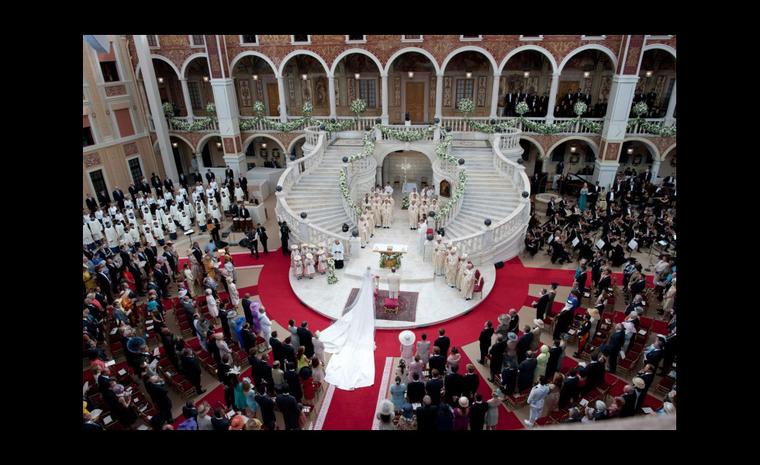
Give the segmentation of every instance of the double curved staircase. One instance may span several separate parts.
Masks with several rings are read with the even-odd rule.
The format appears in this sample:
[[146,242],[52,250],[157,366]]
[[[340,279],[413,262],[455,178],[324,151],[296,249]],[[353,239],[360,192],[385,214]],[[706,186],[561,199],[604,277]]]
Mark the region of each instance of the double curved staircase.
[[[522,249],[530,211],[529,200],[523,196],[525,191],[529,192],[529,182],[523,167],[514,161],[520,157],[522,150],[519,145],[519,131],[515,129],[506,134],[494,134],[489,141],[475,142],[469,141],[458,144],[458,133],[453,133],[453,141],[448,148],[449,159],[440,158],[433,164],[435,184],[446,178],[455,190],[459,171],[464,170],[467,178],[463,195],[459,201],[453,202],[449,213],[438,218],[438,227],[444,227],[446,238],[468,255],[476,264],[508,259],[518,254]],[[342,231],[343,224],[355,227],[355,214],[341,192],[340,183],[341,168],[347,167],[350,196],[355,203],[374,183],[376,163],[372,157],[347,164],[342,161],[344,157],[350,157],[361,150],[361,141],[355,138],[355,133],[341,133],[333,134],[313,128],[307,128],[307,141],[304,147],[305,156],[291,163],[278,181],[276,210],[279,220],[287,222],[296,240],[310,242],[341,240],[348,251],[350,234]],[[393,142],[385,140],[377,131],[376,145]],[[409,142],[406,149],[414,151],[416,142]],[[465,162],[462,167],[452,160],[462,158]],[[420,141],[430,148],[432,141]]]

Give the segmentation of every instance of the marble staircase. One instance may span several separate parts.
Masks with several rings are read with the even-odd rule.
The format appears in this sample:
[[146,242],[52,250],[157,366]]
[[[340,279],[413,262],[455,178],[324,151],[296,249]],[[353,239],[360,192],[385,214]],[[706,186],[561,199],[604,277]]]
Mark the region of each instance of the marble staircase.
[[460,210],[456,217],[445,228],[446,239],[453,239],[459,238],[481,232],[484,226],[484,221],[487,217],[495,224],[507,216],[518,207],[520,200],[520,190],[510,181],[497,174],[493,164],[493,153],[491,147],[460,147],[453,145],[452,154],[458,158],[464,158],[467,177],[467,182],[464,196]]
[[297,216],[302,212],[306,212],[308,221],[328,231],[340,234],[343,223],[352,224],[344,209],[343,202],[338,186],[339,178],[339,171],[342,165],[342,158],[358,152],[358,146],[329,145],[326,150],[322,162],[311,171],[306,173],[291,189],[286,198],[287,203]]

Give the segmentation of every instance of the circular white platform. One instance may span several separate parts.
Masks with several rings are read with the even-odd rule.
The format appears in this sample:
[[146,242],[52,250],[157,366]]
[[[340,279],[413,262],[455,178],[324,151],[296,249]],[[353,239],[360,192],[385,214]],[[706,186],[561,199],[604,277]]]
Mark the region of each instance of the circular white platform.
[[418,251],[417,236],[416,231],[409,230],[407,210],[400,210],[401,199],[399,194],[394,194],[396,205],[393,228],[387,229],[376,229],[375,234],[366,248],[359,250],[358,256],[347,257],[344,268],[336,271],[338,282],[331,285],[327,284],[326,275],[315,274],[313,279],[303,278],[298,280],[290,272],[290,285],[300,301],[315,311],[333,320],[340,318],[352,289],[361,287],[363,271],[369,266],[375,274],[381,276],[380,289],[387,290],[387,283],[383,278],[391,271],[379,267],[379,254],[372,251],[372,243],[405,244],[409,252],[403,255],[401,268],[397,271],[401,277],[400,292],[418,292],[415,321],[400,321],[376,319],[376,328],[384,329],[414,328],[436,324],[455,318],[466,313],[476,307],[492,290],[495,279],[495,268],[491,265],[478,267],[485,283],[482,298],[479,293],[469,301],[461,297],[456,289],[450,288],[445,282],[444,277],[434,277],[432,262],[424,262]]

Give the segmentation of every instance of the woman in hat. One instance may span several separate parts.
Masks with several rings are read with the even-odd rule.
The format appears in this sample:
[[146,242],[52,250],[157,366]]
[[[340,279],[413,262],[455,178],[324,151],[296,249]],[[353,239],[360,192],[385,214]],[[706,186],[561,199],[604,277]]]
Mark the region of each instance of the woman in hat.
[[226,279],[227,287],[231,304],[233,308],[237,308],[240,303],[240,299],[238,291],[233,279],[231,276],[227,276]]
[[462,396],[457,400],[458,406],[454,408],[454,430],[468,430],[469,424],[470,405],[468,397]]
[[447,359],[447,369],[449,372],[458,371],[459,365],[461,359],[461,355],[456,347],[451,347],[451,353]]
[[488,409],[486,416],[486,426],[487,430],[495,430],[498,422],[499,414],[499,407],[503,401],[503,397],[500,390],[498,388],[492,392],[492,397],[486,402]]
[[416,343],[416,350],[415,355],[419,356],[423,364],[423,367],[426,367],[428,363],[430,355],[430,347],[431,343],[427,340],[427,336],[424,332],[421,335],[421,340]]
[[411,363],[413,358],[415,334],[407,329],[399,334],[400,346],[400,358],[404,361],[404,365],[408,367]]
[[304,272],[304,268],[302,262],[301,256],[297,254],[293,254],[292,257],[293,263],[292,268],[295,276],[299,281],[302,277]]
[[392,420],[394,416],[394,403],[387,399],[382,401],[381,405],[376,417],[380,421],[378,429],[381,430],[395,430]]
[[324,350],[325,350],[324,343],[320,340],[320,336],[321,332],[318,330],[316,330],[312,339],[312,344],[314,347],[314,354],[318,359],[322,367],[325,363]]
[[317,273],[318,272],[323,275],[327,272],[327,266],[325,252],[324,248],[320,247],[316,254],[316,259],[315,257]]
[[540,354],[536,358],[537,363],[534,372],[534,383],[541,377],[545,375],[546,371],[547,364],[549,359],[549,347],[545,344],[541,346]]

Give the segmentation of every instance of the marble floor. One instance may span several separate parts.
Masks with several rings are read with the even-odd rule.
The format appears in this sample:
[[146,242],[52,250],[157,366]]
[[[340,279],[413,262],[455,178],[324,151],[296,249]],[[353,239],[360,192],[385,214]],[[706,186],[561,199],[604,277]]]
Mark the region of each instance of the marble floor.
[[420,327],[434,324],[449,320],[463,314],[476,307],[489,293],[493,287],[495,278],[495,269],[491,266],[479,267],[485,283],[482,297],[478,294],[471,300],[467,301],[460,296],[457,290],[449,287],[443,277],[435,277],[431,260],[425,261],[419,252],[417,231],[410,230],[407,210],[401,210],[402,196],[398,189],[394,192],[395,208],[392,227],[388,229],[377,229],[369,244],[354,256],[348,257],[343,270],[335,270],[339,281],[333,285],[326,285],[326,275],[316,274],[313,279],[302,278],[298,280],[291,273],[290,280],[291,287],[301,301],[315,311],[332,319],[339,319],[352,288],[361,288],[362,276],[367,267],[381,277],[379,289],[387,289],[387,283],[384,278],[390,271],[379,267],[379,254],[372,251],[374,243],[407,245],[409,251],[403,255],[401,268],[397,271],[401,277],[400,290],[419,293],[415,322],[376,320],[377,329],[391,329]]

